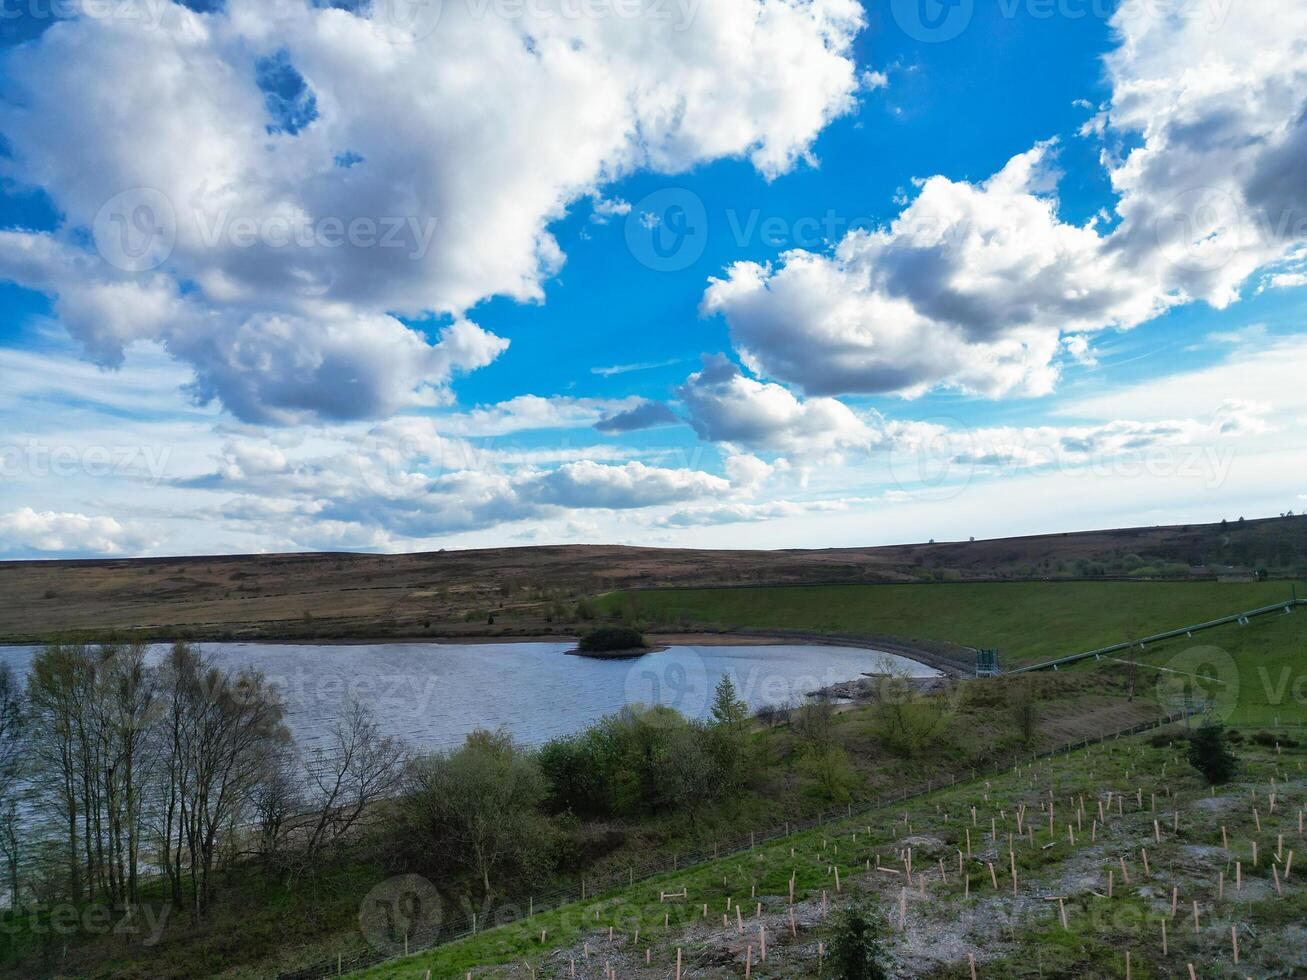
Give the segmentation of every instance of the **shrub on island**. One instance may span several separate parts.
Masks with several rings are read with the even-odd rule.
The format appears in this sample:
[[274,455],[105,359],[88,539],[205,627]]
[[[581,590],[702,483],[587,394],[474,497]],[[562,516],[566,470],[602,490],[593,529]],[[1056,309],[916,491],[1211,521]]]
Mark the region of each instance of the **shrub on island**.
[[581,636],[578,643],[578,651],[584,653],[600,653],[644,649],[648,646],[642,633],[629,627],[612,626],[598,628]]

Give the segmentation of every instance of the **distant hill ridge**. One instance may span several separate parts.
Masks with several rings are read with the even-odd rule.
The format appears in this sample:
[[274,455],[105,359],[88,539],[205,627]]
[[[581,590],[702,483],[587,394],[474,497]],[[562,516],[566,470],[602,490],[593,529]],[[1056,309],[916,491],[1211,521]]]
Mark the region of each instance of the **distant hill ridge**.
[[1070,532],[997,539],[814,550],[751,551],[644,548],[609,545],[567,545],[383,555],[340,553],[0,562],[0,641],[21,642],[66,631],[117,629],[152,635],[220,639],[271,637],[337,639],[396,636],[448,636],[565,632],[586,615],[585,598],[607,591],[643,587],[1109,578],[1236,579],[1301,576],[1307,572],[1307,515],[1215,523]]

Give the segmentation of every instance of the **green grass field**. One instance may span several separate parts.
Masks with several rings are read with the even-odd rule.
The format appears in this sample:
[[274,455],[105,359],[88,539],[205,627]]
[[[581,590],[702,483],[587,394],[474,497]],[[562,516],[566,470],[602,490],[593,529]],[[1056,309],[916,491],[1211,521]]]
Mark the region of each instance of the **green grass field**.
[[[603,597],[603,609],[660,624],[811,630],[815,632],[878,634],[998,649],[1005,668],[1054,658],[1266,605],[1289,595],[1290,583],[1037,582],[883,586],[872,585],[635,591]],[[1293,614],[1261,616],[1246,626],[1230,625],[1153,646],[1137,657],[1142,664],[1170,670],[1200,670],[1220,676],[1227,684],[1208,688],[1218,701],[1231,705],[1230,723],[1249,725],[1307,721],[1307,606]],[[1176,675],[1144,668],[1139,679],[1148,691]],[[1126,664],[1103,660],[1092,668],[1124,672]]]
[[[852,585],[632,591],[610,594],[599,601],[606,612],[625,610],[654,623],[810,630],[816,632],[870,633],[998,649],[1006,667],[1045,660],[1265,605],[1290,594],[1288,582],[1243,583],[1181,582],[1076,582],[970,583],[927,585]],[[1299,594],[1307,597],[1307,587],[1300,587]]]
[[[1172,670],[1199,671],[1225,683],[1203,685],[1220,708],[1228,708],[1227,720],[1232,724],[1252,726],[1307,722],[1307,607],[1300,607],[1294,614],[1265,616],[1251,621],[1247,626],[1229,625],[1152,647],[1138,659],[1143,664]],[[1099,669],[1130,669],[1121,663],[1107,662],[1096,665]],[[1148,681],[1154,683],[1158,676],[1149,676]]]

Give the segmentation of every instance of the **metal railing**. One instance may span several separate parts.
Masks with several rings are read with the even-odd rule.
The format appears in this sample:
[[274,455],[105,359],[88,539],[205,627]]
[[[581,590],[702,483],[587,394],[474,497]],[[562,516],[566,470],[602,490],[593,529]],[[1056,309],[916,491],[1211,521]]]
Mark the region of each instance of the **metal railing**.
[[1015,674],[1053,669],[1092,658],[1097,659],[1103,656],[1182,636],[1191,636],[1196,632],[1236,623],[1245,625],[1252,618],[1276,612],[1288,613],[1297,605],[1307,605],[1307,600],[1294,597],[1252,610],[1233,614],[1203,623],[1182,627],[1145,637],[1032,665],[1016,668],[1004,673]]

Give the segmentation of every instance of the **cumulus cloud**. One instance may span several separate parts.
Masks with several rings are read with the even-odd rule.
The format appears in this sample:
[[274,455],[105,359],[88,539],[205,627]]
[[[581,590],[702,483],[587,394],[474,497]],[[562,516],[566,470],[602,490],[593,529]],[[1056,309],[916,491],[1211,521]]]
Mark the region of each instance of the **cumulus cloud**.
[[487,296],[537,302],[564,258],[548,227],[581,197],[596,196],[598,212],[620,213],[622,204],[597,196],[602,186],[642,168],[674,173],[722,157],[744,157],[769,179],[805,160],[822,127],[854,105],[859,83],[850,48],[864,16],[855,0],[707,0],[683,25],[652,4],[638,16],[575,17],[544,3],[504,19],[463,4],[445,4],[438,20],[399,36],[380,5],[231,0],[222,5],[163,5],[150,29],[131,18],[85,17],[56,22],[35,41],[6,53],[6,73],[16,91],[0,108],[0,125],[12,154],[0,160],[3,176],[42,188],[66,220],[27,248],[70,251],[56,277],[10,246],[0,257],[0,275],[57,295],[72,332],[99,362],[112,363],[137,339],[156,338],[196,370],[196,393],[220,399],[245,419],[285,422],[304,416],[367,417],[392,411],[426,383],[441,383],[442,354],[400,318],[460,315]]
[[488,449],[440,432],[433,418],[401,417],[356,433],[340,432],[331,440],[319,438],[291,447],[255,433],[230,436],[206,471],[174,482],[179,487],[227,494],[218,511],[223,519],[253,527],[308,528],[318,522],[332,525],[334,534],[365,545],[371,539],[425,538],[523,521],[562,518],[588,511],[624,511],[729,497],[749,490],[743,470],[729,466],[726,478],[692,468],[651,465],[637,460],[601,462],[584,449],[542,452]]
[[613,434],[640,430],[662,426],[678,424],[681,420],[665,403],[646,400],[641,400],[638,404],[628,409],[606,416],[594,425],[601,432]]
[[29,507],[0,515],[0,553],[11,556],[38,557],[52,557],[66,555],[103,555],[107,556],[137,553],[153,544],[153,540],[138,529],[107,516],[89,516],[78,513],[39,512]]
[[588,460],[566,464],[546,473],[524,475],[514,481],[518,492],[535,503],[572,508],[630,509],[677,502],[708,496],[724,494],[730,490],[730,483],[722,478],[696,470],[656,468],[634,461],[621,466],[603,465]]
[[936,176],[924,182],[917,197],[886,230],[850,232],[829,256],[795,249],[782,255],[776,266],[740,261],[711,283],[704,297],[703,312],[723,314],[742,357],[758,373],[797,385],[807,394],[892,393],[914,396],[939,385],[990,396],[1047,393],[1056,381],[1060,334],[1136,324],[1158,313],[1166,304],[1147,271],[1137,271],[1103,250],[1103,238],[1092,224],[1076,227],[1058,219],[1050,166],[1054,146],[1045,143],[1012,159],[1000,173],[977,185]]
[[120,366],[127,345],[157,339],[174,356],[191,365],[195,375],[186,388],[201,405],[217,399],[237,418],[253,423],[292,424],[318,419],[381,418],[408,407],[439,404],[449,399],[447,385],[456,375],[491,364],[510,343],[463,318],[443,328],[435,342],[390,315],[331,308],[314,315],[254,312],[210,305],[162,275],[117,280],[103,264],[50,236],[15,231],[0,231],[0,273],[51,294],[60,320],[94,360],[107,367]]
[[463,436],[495,436],[530,430],[574,428],[599,425],[604,418],[638,408],[643,400],[634,397],[622,399],[603,399],[551,396],[521,395],[493,405],[478,407],[466,412],[441,416],[439,423],[442,431]]
[[702,370],[691,375],[677,392],[689,411],[690,421],[702,438],[754,450],[783,453],[801,459],[838,461],[850,452],[867,452],[877,437],[851,409],[835,399],[818,397],[801,400],[781,385],[765,383],[746,376],[724,355],[704,355]]
[[1130,147],[1110,158],[1110,176],[1120,198],[1116,208],[1122,224],[1111,245],[1130,260],[1164,264],[1172,287],[1219,308],[1234,301],[1248,276],[1307,238],[1307,177],[1301,162],[1307,154],[1307,51],[1300,41],[1307,31],[1307,8],[1294,0],[1272,0],[1258,5],[1256,17],[1236,9],[1217,8],[1206,4],[1161,5],[1142,3],[1122,4],[1111,21],[1119,43],[1105,60],[1113,95],[1106,111],[1108,134]]
[[989,397],[1047,394],[1057,384],[1059,351],[1081,358],[1094,331],[1131,328],[1177,305],[1199,300],[1224,309],[1257,269],[1285,260],[1285,266],[1263,278],[1262,288],[1288,288],[1306,281],[1295,261],[1307,236],[1307,49],[1299,41],[1307,31],[1307,8],[1295,0],[1272,0],[1255,17],[1232,14],[1214,29],[1211,4],[1122,3],[1111,20],[1118,46],[1106,57],[1112,99],[1081,135],[1104,141],[1103,161],[1117,197],[1111,230],[1098,218],[1077,226],[1059,217],[1053,143],[1042,143],[1012,159],[997,175],[977,184],[935,176],[919,183],[919,193],[887,228],[849,233],[830,253],[788,251],[773,265],[740,261],[710,283],[703,300],[704,313],[723,315],[742,358],[760,374],[799,386],[806,394],[893,393],[911,397],[940,386]]

